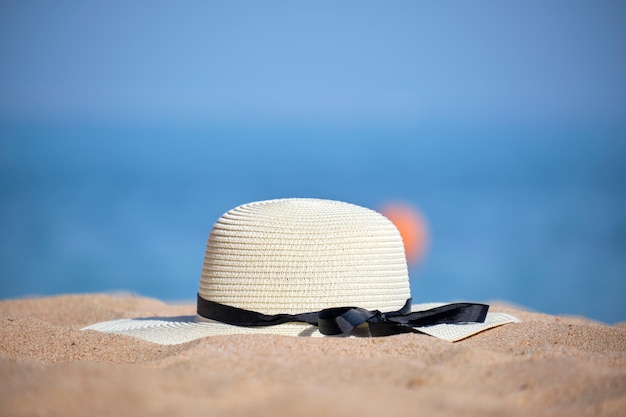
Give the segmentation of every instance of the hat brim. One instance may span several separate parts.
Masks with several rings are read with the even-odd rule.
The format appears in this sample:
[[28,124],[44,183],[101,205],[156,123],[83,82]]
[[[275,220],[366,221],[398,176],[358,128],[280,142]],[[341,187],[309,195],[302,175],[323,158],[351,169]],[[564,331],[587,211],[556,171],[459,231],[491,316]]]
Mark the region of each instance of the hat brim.
[[[176,345],[202,338],[212,336],[243,334],[268,334],[305,337],[325,337],[316,327],[305,323],[287,323],[273,326],[255,327],[243,327],[230,325],[215,321],[203,319],[199,321],[197,316],[179,316],[175,317],[158,317],[123,319],[97,323],[81,329],[131,336],[151,342],[164,345]],[[452,342],[461,340],[491,328],[508,323],[520,322],[517,318],[506,313],[490,312],[483,323],[443,324],[415,328],[416,330],[434,337]],[[445,303],[412,304],[411,311],[422,311],[444,305]]]

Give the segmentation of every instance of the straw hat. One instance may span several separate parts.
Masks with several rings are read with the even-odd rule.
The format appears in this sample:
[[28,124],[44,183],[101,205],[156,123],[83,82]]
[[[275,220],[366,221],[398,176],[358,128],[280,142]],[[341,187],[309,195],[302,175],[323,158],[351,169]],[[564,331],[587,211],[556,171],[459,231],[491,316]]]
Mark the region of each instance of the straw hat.
[[179,344],[207,336],[249,333],[267,333],[297,336],[373,336],[409,332],[420,332],[451,341],[460,340],[487,329],[518,320],[510,315],[487,312],[489,306],[469,303],[412,305],[407,266],[402,239],[397,229],[386,217],[372,210],[344,202],[315,199],[279,199],[246,204],[228,211],[214,225],[208,239],[197,297],[198,307],[196,316],[123,319],[94,324],[83,329],[127,335],[162,344]]

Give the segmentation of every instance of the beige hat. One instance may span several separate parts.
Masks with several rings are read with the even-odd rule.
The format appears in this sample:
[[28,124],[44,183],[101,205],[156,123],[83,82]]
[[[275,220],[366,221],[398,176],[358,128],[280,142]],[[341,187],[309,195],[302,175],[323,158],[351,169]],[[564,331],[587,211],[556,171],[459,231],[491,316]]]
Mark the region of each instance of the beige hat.
[[488,313],[487,305],[468,303],[412,305],[407,266],[402,239],[397,229],[386,217],[372,210],[343,202],[315,199],[279,199],[246,204],[228,211],[215,223],[208,239],[197,297],[198,305],[196,316],[123,319],[94,324],[83,329],[127,335],[162,344],[180,344],[206,336],[248,333],[267,333],[297,336],[372,336],[411,332],[425,333],[448,341],[457,341],[496,326],[518,321],[515,317],[501,313]]

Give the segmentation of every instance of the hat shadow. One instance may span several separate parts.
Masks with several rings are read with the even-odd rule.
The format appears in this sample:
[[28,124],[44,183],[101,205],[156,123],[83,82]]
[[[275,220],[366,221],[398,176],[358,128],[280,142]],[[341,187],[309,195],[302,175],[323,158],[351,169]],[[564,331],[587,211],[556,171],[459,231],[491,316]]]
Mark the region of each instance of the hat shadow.
[[[343,334],[329,336],[335,338],[364,337],[371,337],[386,336],[394,333],[390,332],[392,331],[386,332],[386,326],[377,326],[374,330],[370,324],[370,326],[364,325],[366,326],[359,326],[351,332]],[[182,316],[157,316],[133,318],[132,321],[147,322],[156,321],[169,323],[188,324],[200,324],[204,322],[198,321],[196,315],[184,315]],[[318,326],[310,325],[298,333],[294,334],[295,336],[302,337],[312,337],[318,330]],[[221,323],[217,321],[210,321],[213,323]]]
[[133,318],[133,320],[140,321],[160,321],[176,323],[182,322],[183,323],[194,323],[197,321],[195,320],[196,316],[194,315],[185,315],[183,316],[159,316],[145,317]]

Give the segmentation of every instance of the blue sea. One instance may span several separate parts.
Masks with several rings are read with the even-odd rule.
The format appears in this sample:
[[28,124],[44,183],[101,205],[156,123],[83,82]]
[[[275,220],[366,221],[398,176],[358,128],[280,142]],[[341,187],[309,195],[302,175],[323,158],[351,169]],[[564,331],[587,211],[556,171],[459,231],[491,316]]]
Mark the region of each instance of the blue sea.
[[626,129],[612,127],[514,126],[487,127],[476,126],[358,127],[332,126],[200,126],[24,123],[0,122],[0,299],[71,293],[124,291],[171,301],[194,300],[207,237],[215,220],[224,212],[245,202],[284,197],[315,197],[341,200],[376,209],[389,201],[402,201],[419,209],[427,221],[430,239],[422,261],[410,269],[413,298],[416,302],[460,300],[487,301],[504,300],[539,312],[583,316],[609,323],[626,320]]

